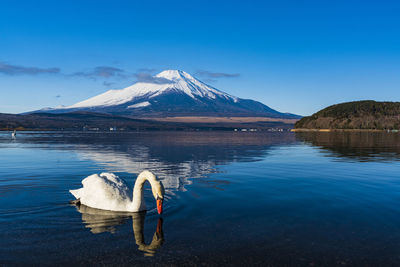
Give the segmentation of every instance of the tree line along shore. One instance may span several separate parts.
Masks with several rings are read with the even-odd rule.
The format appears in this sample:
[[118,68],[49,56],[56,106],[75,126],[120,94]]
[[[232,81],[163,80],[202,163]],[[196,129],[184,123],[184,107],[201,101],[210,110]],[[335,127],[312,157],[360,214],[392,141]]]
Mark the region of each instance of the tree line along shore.
[[356,130],[381,131],[398,131],[400,128],[400,102],[380,102],[369,100],[364,101],[357,101],[338,104],[330,106],[319,111],[310,116],[304,117],[295,123],[295,127],[292,131],[322,131],[345,130],[351,131]]

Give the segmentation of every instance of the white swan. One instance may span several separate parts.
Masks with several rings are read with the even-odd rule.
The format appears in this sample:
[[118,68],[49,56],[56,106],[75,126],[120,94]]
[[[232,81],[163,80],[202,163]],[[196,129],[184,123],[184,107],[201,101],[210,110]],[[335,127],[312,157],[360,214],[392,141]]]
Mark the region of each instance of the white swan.
[[152,172],[148,171],[143,171],[138,176],[135,183],[134,189],[132,190],[125,181],[112,173],[104,173],[91,175],[82,180],[83,188],[68,191],[78,200],[75,202],[94,208],[115,211],[136,212],[146,210],[143,194],[143,186],[147,179],[150,183],[153,195],[156,200],[158,213],[162,214],[162,205],[164,197],[164,188],[162,184]]

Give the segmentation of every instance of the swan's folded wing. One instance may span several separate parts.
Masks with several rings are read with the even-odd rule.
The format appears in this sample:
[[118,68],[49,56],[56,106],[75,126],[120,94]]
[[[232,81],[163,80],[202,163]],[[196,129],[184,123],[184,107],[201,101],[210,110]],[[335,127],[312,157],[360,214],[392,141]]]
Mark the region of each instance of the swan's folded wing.
[[123,180],[113,174],[103,173],[99,175],[97,174],[89,176],[82,181],[83,186],[83,190],[80,195],[81,203],[90,207],[108,210],[125,210],[128,202],[131,202],[132,198],[132,191]]

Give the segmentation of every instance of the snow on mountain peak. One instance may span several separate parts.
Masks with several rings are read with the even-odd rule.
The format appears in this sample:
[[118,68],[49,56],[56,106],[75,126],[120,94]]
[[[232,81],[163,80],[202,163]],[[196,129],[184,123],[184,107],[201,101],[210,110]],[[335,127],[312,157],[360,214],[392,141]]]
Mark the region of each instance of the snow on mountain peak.
[[156,75],[156,77],[161,78],[170,79],[168,80],[173,80],[178,79],[184,77],[189,77],[193,78],[191,75],[183,71],[179,70],[165,70]]
[[[66,108],[80,108],[89,107],[110,106],[119,105],[139,99],[143,102],[143,98],[147,98],[147,100],[167,92],[175,91],[187,94],[189,96],[194,99],[199,98],[204,98],[215,99],[216,97],[220,97],[237,102],[238,98],[225,93],[203,83],[184,71],[178,70],[165,70],[154,76],[155,81],[138,82],[126,88],[118,90],[109,90],[104,93],[75,104]],[[163,82],[160,82],[160,78],[162,78]]]

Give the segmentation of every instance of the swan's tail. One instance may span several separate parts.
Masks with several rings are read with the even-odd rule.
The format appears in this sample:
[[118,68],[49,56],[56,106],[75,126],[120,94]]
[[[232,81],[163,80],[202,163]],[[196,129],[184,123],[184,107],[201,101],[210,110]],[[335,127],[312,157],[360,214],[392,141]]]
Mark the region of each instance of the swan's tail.
[[82,187],[81,189],[71,190],[68,191],[77,199],[80,199],[81,197],[81,191]]

